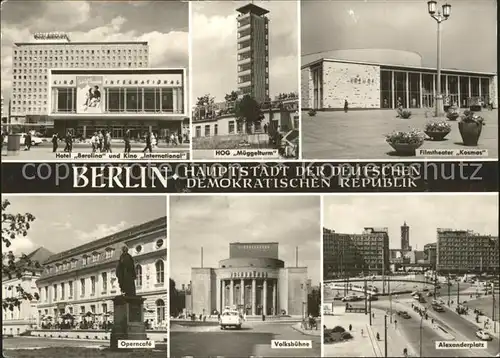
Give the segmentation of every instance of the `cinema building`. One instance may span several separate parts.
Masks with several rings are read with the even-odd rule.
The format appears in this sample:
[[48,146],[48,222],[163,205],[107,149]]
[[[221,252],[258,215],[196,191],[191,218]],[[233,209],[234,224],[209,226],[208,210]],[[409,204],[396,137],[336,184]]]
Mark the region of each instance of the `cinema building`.
[[158,327],[164,326],[167,319],[167,288],[168,281],[166,275],[167,241],[166,236],[167,229],[166,216],[141,224],[94,241],[54,255],[48,258],[44,265],[44,271],[36,282],[41,297],[37,307],[38,325],[58,322],[64,314],[71,314],[78,323],[88,317],[97,323],[113,322],[113,298],[121,294],[115,271],[121,252],[122,247],[127,246],[135,262],[137,275],[136,284],[137,295],[144,297],[144,317]]
[[278,251],[279,243],[231,243],[229,249],[229,258],[221,260],[217,268],[192,268],[191,277],[191,305],[187,305],[196,314],[212,314],[216,311],[220,312],[228,308],[236,309],[249,316],[254,315],[274,315],[285,314],[293,316],[302,316],[307,310],[308,279],[306,267],[285,267],[285,262],[279,259]]
[[[301,74],[302,109],[330,110],[343,109],[346,99],[351,109],[384,109],[396,108],[399,101],[405,108],[433,108],[436,95],[436,69],[422,66],[422,59],[419,54],[405,51],[373,49],[358,49],[354,50],[341,50],[329,52],[327,58],[320,58],[302,65]],[[461,108],[467,108],[480,103],[484,105],[490,104],[496,109],[498,105],[497,96],[497,73],[472,71],[464,69],[443,69],[441,73],[441,92],[444,97],[445,106],[455,104]]]
[[185,113],[187,96],[185,92],[186,74],[184,69],[151,69],[139,68],[137,69],[50,69],[49,74],[50,91],[49,102],[49,118],[54,124],[54,130],[61,135],[70,132],[79,137],[87,138],[92,136],[95,131],[110,130],[112,138],[122,138],[126,130],[130,130],[132,138],[141,138],[148,132],[153,132],[158,134],[160,138],[172,133],[183,134],[183,124],[187,114]]

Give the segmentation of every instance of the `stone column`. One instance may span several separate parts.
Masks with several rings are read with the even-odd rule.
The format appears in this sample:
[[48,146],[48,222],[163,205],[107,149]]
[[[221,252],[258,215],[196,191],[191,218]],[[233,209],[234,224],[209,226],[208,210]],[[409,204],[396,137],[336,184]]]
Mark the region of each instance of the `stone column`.
[[410,99],[411,101],[410,94],[409,81],[409,77],[410,73],[409,72],[405,72],[406,76],[406,108],[410,108]]
[[225,289],[225,280],[221,280],[222,292],[222,297],[221,301],[220,312],[222,312],[224,310],[225,306],[225,296],[226,298]]
[[216,287],[217,287],[216,298],[216,309],[219,313],[221,310],[221,280],[217,278],[217,282]]
[[263,310],[263,314],[266,315],[267,315],[267,280],[264,280],[263,283],[263,306],[262,304]]
[[251,314],[254,315],[256,314],[256,279],[252,279],[252,310]]
[[420,108],[424,108],[423,101],[423,86],[422,82],[423,78],[421,71],[419,74],[419,104],[420,102],[419,106]]
[[230,305],[231,309],[234,304],[234,281],[232,278],[230,281],[229,304],[229,307]]
[[173,113],[177,113],[177,89],[175,88],[171,88],[172,92],[172,101]]
[[240,282],[240,304],[244,306],[245,304],[244,296],[245,288],[244,283],[244,279],[241,279]]
[[273,304],[274,314],[276,315],[278,314],[277,299],[277,282],[275,279],[273,282]]
[[391,89],[392,95],[391,93],[392,103],[392,107],[394,110],[396,102],[395,95],[396,94],[395,87],[395,78],[394,80],[395,75],[394,71],[391,71]]

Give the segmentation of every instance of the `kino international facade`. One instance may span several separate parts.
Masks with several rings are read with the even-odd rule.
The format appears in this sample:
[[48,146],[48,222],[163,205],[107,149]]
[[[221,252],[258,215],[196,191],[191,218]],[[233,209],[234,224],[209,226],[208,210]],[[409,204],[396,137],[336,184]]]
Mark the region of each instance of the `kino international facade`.
[[272,315],[285,314],[293,316],[302,316],[307,309],[307,288],[308,284],[306,267],[285,267],[285,262],[278,258],[278,243],[230,243],[230,258],[219,261],[219,268],[192,268],[192,279],[191,283],[192,293],[192,309],[194,314],[211,314],[215,311],[221,312],[225,309],[236,309],[247,315]]
[[[350,108],[370,109],[387,108],[396,108],[399,101],[404,108],[433,108],[436,95],[436,69],[422,67],[420,55],[411,52],[391,50],[367,50],[344,50],[334,51],[331,58],[322,58],[302,66],[301,76],[302,82],[302,108],[319,110],[340,109],[344,107],[344,101],[347,100]],[[461,108],[467,108],[480,102],[486,105],[491,103],[497,109],[497,73],[492,73],[450,69],[443,69],[441,73],[441,91],[445,100],[445,105],[456,105]]]

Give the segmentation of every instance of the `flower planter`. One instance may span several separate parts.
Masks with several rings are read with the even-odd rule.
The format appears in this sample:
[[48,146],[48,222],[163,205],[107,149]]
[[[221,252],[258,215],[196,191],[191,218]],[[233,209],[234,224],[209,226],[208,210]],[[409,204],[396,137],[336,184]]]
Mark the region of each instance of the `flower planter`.
[[479,138],[481,134],[483,124],[474,122],[459,122],[458,124],[460,133],[465,146],[477,146]]
[[410,156],[414,156],[415,154],[416,149],[418,149],[424,143],[398,143],[388,142],[389,145],[395,150],[397,154],[401,155]]
[[424,132],[431,140],[436,141],[441,141],[451,132],[449,131],[426,131]]
[[448,114],[447,117],[449,121],[456,121],[459,117],[460,115],[457,113],[453,114]]

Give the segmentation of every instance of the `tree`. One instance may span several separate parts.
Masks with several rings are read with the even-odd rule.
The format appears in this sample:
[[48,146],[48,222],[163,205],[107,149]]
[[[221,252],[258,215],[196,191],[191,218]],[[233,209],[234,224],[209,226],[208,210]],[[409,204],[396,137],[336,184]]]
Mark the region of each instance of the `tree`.
[[228,102],[234,102],[238,99],[239,95],[238,92],[237,92],[233,90],[228,94],[225,95],[225,101]]
[[253,125],[261,122],[264,117],[261,110],[259,103],[252,97],[246,94],[241,100],[236,103],[235,113],[238,123],[245,123],[247,130]]
[[[1,208],[2,214],[2,244],[8,249],[11,245],[13,240],[21,236],[26,237],[31,224],[36,218],[30,213],[20,214],[13,214],[6,212],[11,203],[7,200],[3,200]],[[42,268],[39,262],[30,260],[29,256],[22,254],[18,259],[11,250],[6,253],[2,251],[2,279],[11,279],[15,277],[19,279],[27,272],[31,271],[34,273]],[[38,301],[39,297],[38,292],[32,293],[26,292],[19,283],[17,286],[8,286],[7,290],[11,291],[15,289],[16,293],[11,297],[2,298],[2,307],[11,311],[16,307],[20,307],[22,301],[26,300],[30,301],[34,299]]]
[[202,96],[197,98],[197,102],[196,103],[197,106],[202,106],[213,105],[214,103],[214,97],[211,97],[210,94],[206,94]]
[[170,313],[171,316],[177,316],[185,307],[183,300],[184,300],[184,295],[181,295],[178,290],[177,290],[175,281],[171,278],[170,279],[170,284],[169,282],[170,287],[169,291]]

